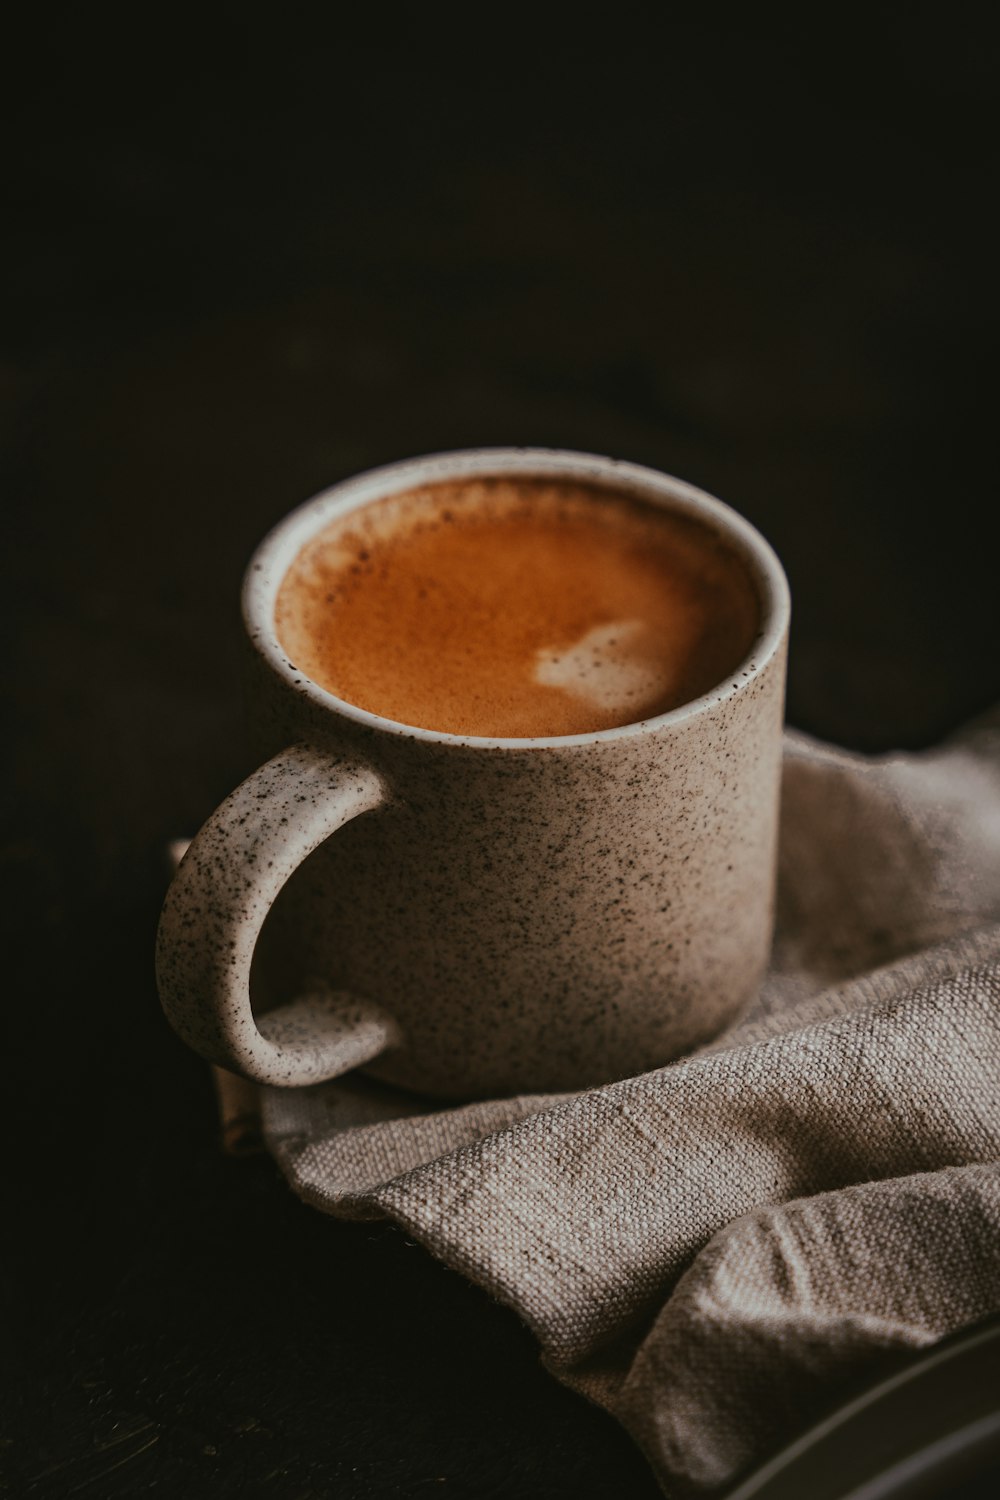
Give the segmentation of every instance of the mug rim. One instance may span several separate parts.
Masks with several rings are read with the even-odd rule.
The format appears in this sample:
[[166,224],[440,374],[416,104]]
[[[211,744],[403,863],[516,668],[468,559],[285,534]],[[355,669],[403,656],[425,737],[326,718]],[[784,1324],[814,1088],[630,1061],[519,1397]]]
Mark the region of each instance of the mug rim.
[[[657,732],[704,713],[745,691],[764,672],[784,640],[790,616],[790,593],[784,570],[772,547],[750,521],[706,491],[659,470],[625,460],[569,450],[528,447],[493,447],[447,451],[378,466],[329,486],[291,511],[271,529],[255,550],[246,569],[242,589],[242,617],[253,648],[279,677],[318,707],[379,733],[434,743],[480,749],[537,750],[589,745]],[[491,737],[455,734],[394,721],[352,704],[324,688],[290,662],[273,628],[276,595],[287,570],[304,545],[331,520],[379,500],[420,486],[466,478],[497,477],[566,479],[611,488],[703,521],[734,546],[748,570],[760,602],[760,627],[749,652],[723,681],[708,692],[666,712],[623,725],[579,734],[530,737]]]

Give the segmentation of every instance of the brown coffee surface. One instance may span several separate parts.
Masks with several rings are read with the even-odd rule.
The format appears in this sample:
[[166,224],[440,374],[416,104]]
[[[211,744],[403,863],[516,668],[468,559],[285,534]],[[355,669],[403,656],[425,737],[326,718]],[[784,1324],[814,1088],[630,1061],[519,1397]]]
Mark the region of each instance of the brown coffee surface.
[[694,699],[718,685],[746,657],[756,633],[760,606],[743,562],[707,526],[611,490],[563,481],[493,478],[446,483],[387,498],[332,522],[303,548],[279,586],[274,621],[280,643],[295,668],[346,702],[410,726],[469,736],[536,737],[583,733],[647,719]]

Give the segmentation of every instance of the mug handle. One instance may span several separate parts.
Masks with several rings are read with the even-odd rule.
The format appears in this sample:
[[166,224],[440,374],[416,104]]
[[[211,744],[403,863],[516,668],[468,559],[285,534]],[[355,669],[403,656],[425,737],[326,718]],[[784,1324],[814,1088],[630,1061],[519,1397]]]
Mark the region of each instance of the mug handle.
[[156,970],[161,1003],[173,1028],[201,1057],[258,1082],[285,1087],[312,1084],[337,1076],[377,1056],[400,1040],[396,1023],[375,1003],[316,984],[290,1002],[256,1019],[251,1008],[249,980],[252,957],[264,920],[283,886],[308,855],[353,818],[386,805],[390,794],[381,776],[369,765],[308,744],[297,744],[275,756],[240,785],[213,814],[192,841],[168,890],[157,933]]

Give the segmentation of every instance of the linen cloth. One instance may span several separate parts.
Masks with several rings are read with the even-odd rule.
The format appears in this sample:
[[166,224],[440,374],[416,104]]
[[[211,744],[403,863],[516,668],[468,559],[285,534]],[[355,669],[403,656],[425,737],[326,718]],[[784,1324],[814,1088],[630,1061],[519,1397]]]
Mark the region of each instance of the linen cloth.
[[717,1492],[794,1435],[864,1377],[1000,1307],[1000,712],[973,724],[934,752],[869,758],[832,749],[799,734],[786,735],[776,937],[771,966],[757,1003],[744,1021],[706,1049],[656,1071],[575,1095],[519,1097],[444,1109],[355,1076],[304,1090],[261,1090],[264,1139],[298,1195],[325,1212],[348,1218],[385,1217],[512,1308],[534,1330],[552,1374],[613,1412],[641,1445],[668,1497]]

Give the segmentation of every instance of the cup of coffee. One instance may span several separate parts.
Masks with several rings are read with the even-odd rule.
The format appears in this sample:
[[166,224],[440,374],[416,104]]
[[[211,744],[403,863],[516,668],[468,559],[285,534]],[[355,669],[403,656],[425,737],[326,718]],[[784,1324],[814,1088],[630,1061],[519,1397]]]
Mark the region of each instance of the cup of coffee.
[[745,519],[698,489],[650,469],[601,457],[548,450],[494,449],[439,455],[384,467],[331,488],[286,517],[257,550],[244,581],[251,729],[263,765],[214,813],[193,841],[169,889],[158,933],[157,972],[163,1008],[178,1033],[207,1059],[263,1083],[310,1085],[357,1067],[383,1081],[446,1099],[580,1088],[657,1067],[716,1034],[751,1001],[763,972],[771,942],[789,596],[773,551]]

